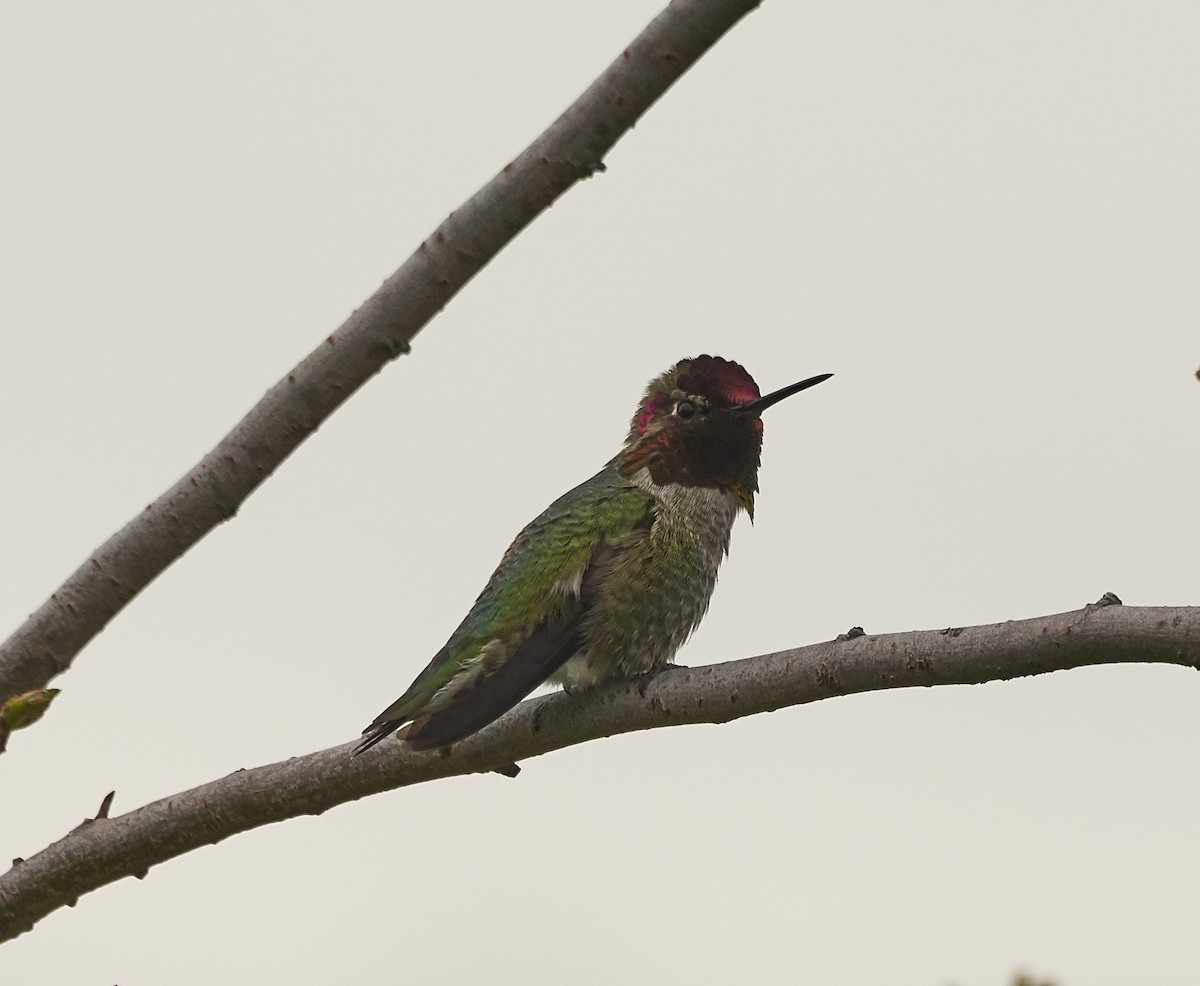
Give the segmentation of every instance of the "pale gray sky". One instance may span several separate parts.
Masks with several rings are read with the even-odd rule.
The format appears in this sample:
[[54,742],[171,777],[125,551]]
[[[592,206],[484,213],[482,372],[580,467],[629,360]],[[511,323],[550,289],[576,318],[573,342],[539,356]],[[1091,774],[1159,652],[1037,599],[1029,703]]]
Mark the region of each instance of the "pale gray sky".
[[[520,526],[614,453],[644,382],[682,356],[711,351],[744,362],[765,390],[826,370],[837,378],[770,414],[756,526],[740,520],[709,618],[679,660],[698,665],[830,638],[855,623],[877,632],[994,622],[1075,608],[1111,589],[1132,605],[1197,602],[1200,366],[1200,8],[1193,3],[773,3],[737,27],[608,157],[609,172],[577,188],[505,251],[416,341],[413,354],[370,383],[224,526],[153,584],[79,659],[51,716],[0,758],[0,859],[33,855],[117,791],[114,814],[230,772],[352,739],[442,645]],[[1172,666],[1066,672],[1018,682],[864,695],[712,727],[652,731],[530,761],[518,780],[472,776],[394,793],[237,837],[88,895],[3,949],[5,980],[28,983],[723,982],[992,986],[1023,967],[1073,986],[1200,980],[1200,773],[1196,765],[1200,675]],[[99,543],[194,463],[280,375],[345,318],[440,220],[551,121],[657,11],[661,1],[463,3],[16,5],[0,7],[2,262],[0,633],[15,627]]]

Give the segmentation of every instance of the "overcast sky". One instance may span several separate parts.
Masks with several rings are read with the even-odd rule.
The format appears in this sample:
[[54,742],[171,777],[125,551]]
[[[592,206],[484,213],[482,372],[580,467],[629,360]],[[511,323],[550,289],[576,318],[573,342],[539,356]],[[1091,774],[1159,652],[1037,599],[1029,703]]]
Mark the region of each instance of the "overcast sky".
[[[610,154],[607,173],[574,189],[487,268],[416,340],[413,352],[366,386],[223,526],[161,577],[79,657],[50,716],[0,758],[0,859],[34,855],[116,792],[114,815],[234,771],[346,742],[393,700],[450,634],[519,527],[616,451],[644,382],[680,358],[710,351],[743,362],[765,391],[823,371],[836,379],[770,412],[755,526],[740,519],[709,617],[678,659],[695,666],[831,638],[856,623],[875,633],[1003,621],[1073,609],[1112,589],[1130,605],[1197,604],[1200,367],[1200,8],[1194,2],[772,3],[735,28]],[[996,986],[1022,968],[1072,986],[1199,980],[1200,675],[1178,667],[1077,670],[1008,683],[889,692],[839,699],[736,722],[627,735],[529,761],[518,780],[479,775],[406,789],[236,837],[87,895],[3,949],[11,983],[723,983],[731,981]],[[0,8],[0,334],[0,461],[0,636],[18,625],[88,553],[199,459],[271,385],[343,320],[444,217],[545,127],[656,13],[662,0],[407,3],[5,4]]]

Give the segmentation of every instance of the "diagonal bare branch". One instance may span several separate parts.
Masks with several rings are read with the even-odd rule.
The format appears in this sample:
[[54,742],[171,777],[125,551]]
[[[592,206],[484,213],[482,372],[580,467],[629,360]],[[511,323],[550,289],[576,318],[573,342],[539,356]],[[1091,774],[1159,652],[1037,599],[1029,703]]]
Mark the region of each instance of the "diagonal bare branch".
[[449,776],[489,771],[515,775],[517,762],[572,745],[620,733],[694,723],[718,723],[840,695],[899,687],[979,683],[1098,664],[1163,663],[1200,668],[1200,607],[1134,607],[1096,604],[1077,611],[1003,624],[841,639],[734,662],[659,674],[640,693],[638,681],[614,683],[580,698],[558,694],[529,699],[491,726],[446,752],[414,753],[398,742],[385,743],[374,753],[351,760],[352,743],[267,766],[245,770],[110,819],[102,812],[30,859],[16,862],[0,879],[0,941],[17,936],[45,916],[90,891],[126,876],[144,877],[150,866],[249,829],[305,814],[320,814],[332,807],[376,793]]
[[601,75],[541,136],[466,202],[453,212],[346,322],[270,390],[227,436],[185,475],[93,553],[0,648],[0,704],[13,695],[41,687],[68,668],[81,649],[150,582],[214,527],[234,516],[242,503],[332,412],[388,362],[409,351],[410,340],[502,248],[571,186],[601,169],[604,156],[662,94],[760,0],[675,0],[647,26]]

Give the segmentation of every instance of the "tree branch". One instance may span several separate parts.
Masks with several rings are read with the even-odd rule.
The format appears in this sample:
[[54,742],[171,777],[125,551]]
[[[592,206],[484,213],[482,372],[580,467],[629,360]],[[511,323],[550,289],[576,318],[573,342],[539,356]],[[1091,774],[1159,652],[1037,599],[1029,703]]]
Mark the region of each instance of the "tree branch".
[[353,743],[231,775],[109,820],[103,811],[33,857],[15,864],[0,880],[0,941],[15,937],[49,913],[92,890],[126,876],[144,877],[150,866],[246,830],[305,814],[320,814],[333,806],[372,794],[448,776],[493,771],[514,775],[517,761],[618,733],[694,723],[718,723],[830,697],[889,688],[978,683],[1099,664],[1164,663],[1200,668],[1200,607],[1136,607],[1093,605],[1075,612],[995,625],[841,639],[729,663],[661,673],[640,691],[641,680],[615,682],[579,698],[555,694],[527,700],[500,720],[446,752],[414,753],[398,742],[387,742],[374,753],[350,760]]
[[215,526],[233,517],[246,498],[343,402],[390,361],[409,351],[409,342],[490,259],[572,185],[602,169],[606,153],[683,73],[760,0],[674,0],[567,110],[519,156],[443,222],[350,318],[279,382],[195,467],[108,540],[0,647],[0,706],[13,695],[39,688],[69,668],[75,656],[141,590]]

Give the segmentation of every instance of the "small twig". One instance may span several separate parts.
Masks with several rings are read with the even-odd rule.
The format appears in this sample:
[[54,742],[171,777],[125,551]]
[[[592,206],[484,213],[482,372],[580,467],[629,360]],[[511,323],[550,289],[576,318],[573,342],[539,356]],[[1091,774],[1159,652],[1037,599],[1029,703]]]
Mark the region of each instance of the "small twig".
[[97,821],[109,819],[109,811],[113,800],[115,796],[115,790],[109,792],[103,799],[95,816],[86,818],[73,829],[72,833],[78,832],[90,826]]
[[109,792],[102,801],[99,809],[93,821],[108,818],[111,805],[115,796],[115,790]]

